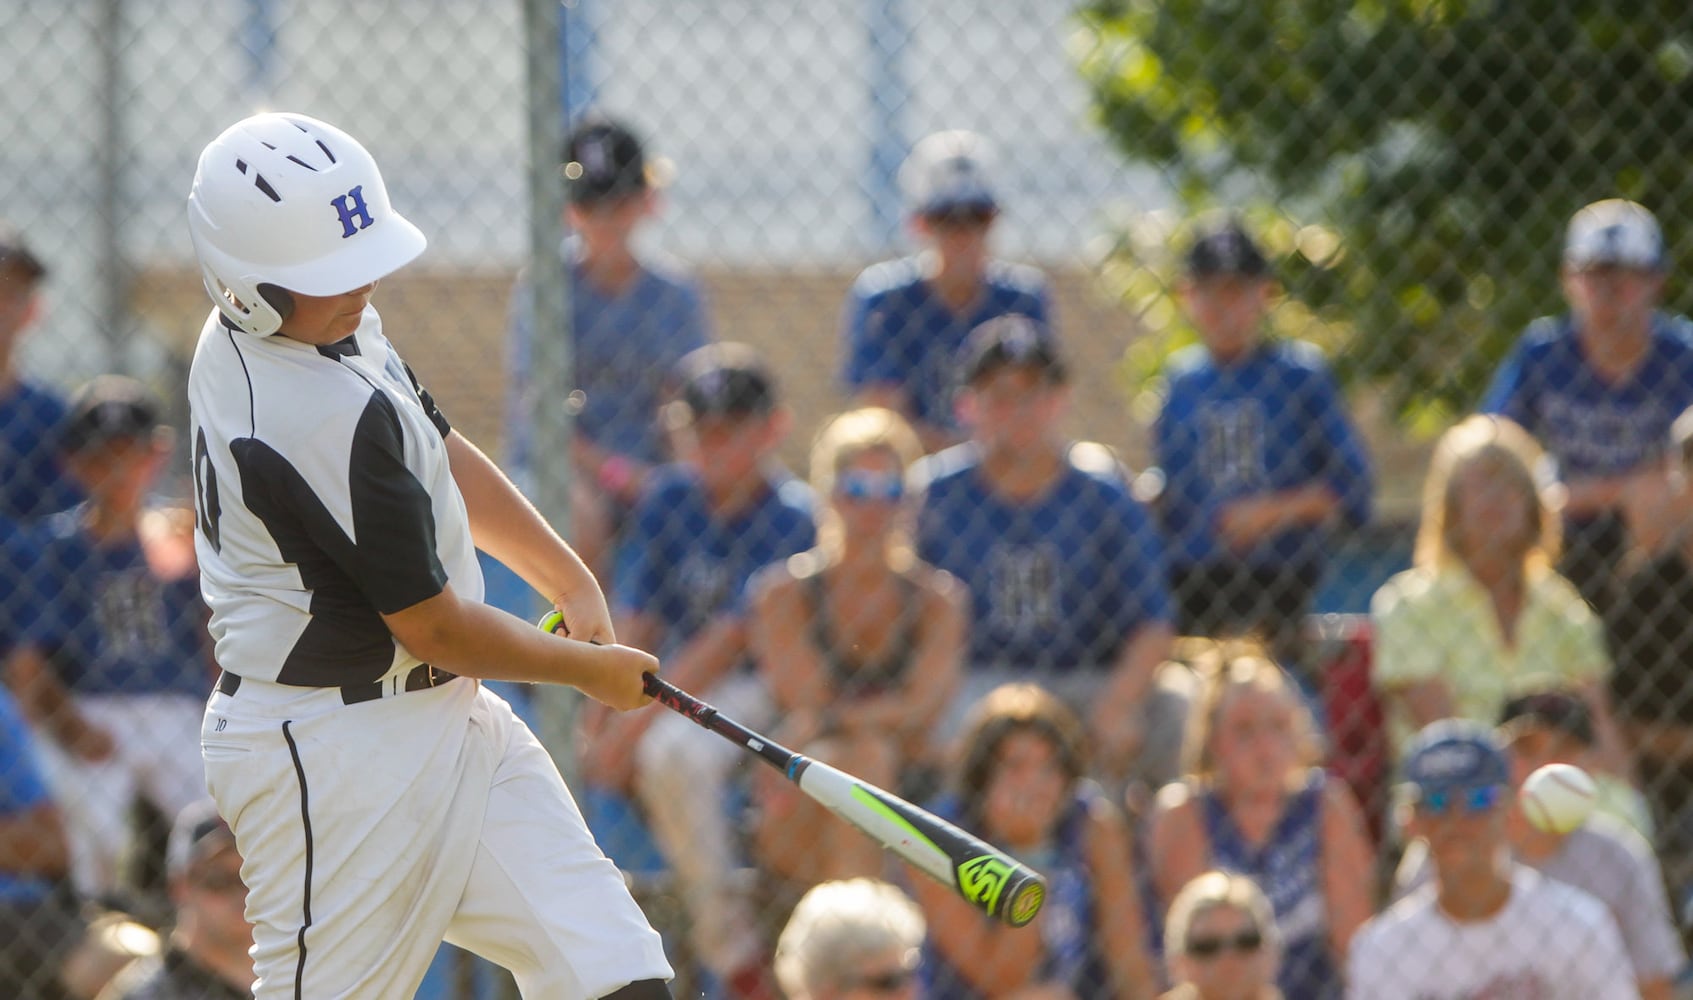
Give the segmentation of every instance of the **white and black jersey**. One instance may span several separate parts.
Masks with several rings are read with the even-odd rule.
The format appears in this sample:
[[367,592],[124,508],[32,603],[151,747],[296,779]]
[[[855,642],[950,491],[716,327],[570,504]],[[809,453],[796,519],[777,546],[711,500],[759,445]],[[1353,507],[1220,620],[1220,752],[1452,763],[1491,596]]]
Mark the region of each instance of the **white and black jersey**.
[[325,687],[371,682],[420,662],[396,642],[380,617],[441,593],[448,581],[464,599],[481,600],[483,589],[463,499],[452,476],[444,440],[451,428],[381,331],[380,317],[368,305],[355,334],[331,346],[313,346],[278,335],[260,338],[229,328],[214,309],[200,335],[189,380],[198,527],[197,549],[219,665],[233,674],[286,684]]

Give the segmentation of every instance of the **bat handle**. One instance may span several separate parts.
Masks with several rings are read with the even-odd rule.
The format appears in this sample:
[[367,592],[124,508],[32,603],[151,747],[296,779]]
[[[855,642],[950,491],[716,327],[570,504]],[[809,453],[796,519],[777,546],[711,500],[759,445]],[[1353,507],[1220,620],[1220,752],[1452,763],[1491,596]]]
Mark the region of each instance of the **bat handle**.
[[654,674],[647,672],[642,674],[643,691],[646,695],[655,699],[660,699],[662,695],[676,690],[673,686],[661,680]]

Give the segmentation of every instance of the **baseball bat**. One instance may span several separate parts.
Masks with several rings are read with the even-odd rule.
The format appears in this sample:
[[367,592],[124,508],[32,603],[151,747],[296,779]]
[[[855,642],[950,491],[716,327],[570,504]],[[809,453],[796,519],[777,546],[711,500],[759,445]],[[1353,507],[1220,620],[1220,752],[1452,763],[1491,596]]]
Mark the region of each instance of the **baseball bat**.
[[[1022,927],[1034,919],[1045,899],[1046,881],[1039,873],[953,824],[893,794],[820,761],[791,750],[719,712],[714,706],[649,673],[642,675],[645,692],[666,707],[758,756],[796,784],[804,793],[933,878],[950,887],[974,907],[1012,927]],[[541,629],[553,633],[563,619],[554,610],[541,619]]]

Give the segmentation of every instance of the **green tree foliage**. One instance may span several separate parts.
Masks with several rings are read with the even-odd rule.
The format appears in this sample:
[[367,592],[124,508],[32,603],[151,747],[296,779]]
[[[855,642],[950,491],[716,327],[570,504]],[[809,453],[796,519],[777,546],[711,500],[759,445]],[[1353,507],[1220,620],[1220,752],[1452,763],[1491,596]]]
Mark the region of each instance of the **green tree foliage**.
[[[1079,65],[1101,123],[1126,158],[1159,164],[1173,177],[1187,207],[1250,202],[1258,222],[1273,221],[1271,244],[1289,254],[1283,277],[1330,340],[1343,379],[1378,383],[1400,416],[1441,417],[1473,408],[1496,364],[1529,319],[1562,309],[1556,271],[1563,229],[1574,209],[1594,199],[1621,195],[1642,201],[1664,222],[1673,264],[1693,240],[1687,206],[1693,188],[1693,3],[1671,0],[1095,0],[1080,11]],[[1686,282],[1671,277],[1671,306],[1687,307]]]

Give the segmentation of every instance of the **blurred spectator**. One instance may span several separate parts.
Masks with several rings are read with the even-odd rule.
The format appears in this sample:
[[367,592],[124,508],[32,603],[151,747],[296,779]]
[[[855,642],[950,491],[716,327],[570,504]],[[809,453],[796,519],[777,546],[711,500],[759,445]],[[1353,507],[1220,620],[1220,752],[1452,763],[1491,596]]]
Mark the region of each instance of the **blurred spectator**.
[[168,580],[154,570],[140,534],[150,488],[172,451],[170,431],[161,425],[157,401],[137,381],[119,376],[100,376],[78,390],[56,441],[68,469],[90,500],[45,521],[29,581],[38,593],[38,610],[6,664],[6,678],[36,734],[43,765],[68,824],[76,886],[89,898],[109,898],[119,889],[119,865],[127,847],[129,809],[139,791],[168,818],[206,793],[197,736],[211,679],[206,613],[191,564],[183,576]]
[[867,1000],[876,996],[915,1000],[919,996],[916,969],[925,932],[923,913],[904,893],[891,884],[866,878],[821,883],[807,892],[794,909],[776,945],[775,973],[787,1000]]
[[912,230],[924,249],[916,255],[873,265],[858,277],[849,293],[843,325],[844,381],[858,404],[891,408],[910,418],[929,452],[960,441],[961,432],[952,400],[957,381],[956,355],[972,329],[997,315],[1020,314],[1050,326],[1051,312],[1046,277],[1032,268],[1008,264],[989,258],[990,235],[1001,208],[998,190],[991,176],[983,137],[967,131],[942,131],[917,142],[900,173]]
[[55,392],[24,377],[16,368],[18,346],[42,309],[40,286],[48,271],[17,232],[0,221],[0,517],[25,522],[67,508],[82,499],[75,485],[65,474],[54,451],[52,432],[64,418],[65,404]]
[[928,918],[930,936],[922,969],[929,1000],[973,1000],[977,998],[1127,998],[1152,996],[1154,979],[1145,949],[1146,935],[1132,867],[1130,833],[1123,817],[1086,774],[1086,740],[1080,721],[1060,700],[1035,684],[1012,684],[994,690],[974,708],[959,749],[955,797],[937,803],[938,813],[1006,850],[1048,877],[1045,905],[1029,928],[1011,929],[980,913],[945,885],[917,878],[912,887]]
[[568,201],[564,220],[572,235],[563,248],[570,309],[569,330],[544,333],[570,339],[576,386],[557,386],[535,382],[532,276],[525,276],[514,288],[508,334],[508,461],[526,491],[555,456],[533,456],[531,418],[538,397],[556,401],[559,414],[574,400],[571,489],[572,545],[604,582],[612,547],[651,470],[668,455],[659,411],[674,389],[669,379],[679,358],[710,340],[708,317],[700,288],[673,259],[635,247],[636,233],[659,211],[658,189],[666,179],[667,161],[649,158],[636,134],[623,122],[592,116],[568,135],[563,156]]
[[1533,322],[1493,378],[1480,409],[1511,418],[1540,440],[1556,461],[1565,487],[1565,554],[1559,568],[1600,612],[1607,610],[1616,564],[1629,546],[1619,509],[1630,492],[1652,485],[1671,422],[1693,402],[1693,322],[1658,311],[1667,267],[1662,234],[1653,213],[1633,202],[1610,198],[1584,207],[1571,219],[1563,252],[1561,282],[1570,313]]
[[[922,454],[919,442],[904,418],[882,407],[844,412],[824,425],[811,451],[811,482],[817,496],[818,547],[765,569],[755,581],[750,628],[755,653],[782,720],[777,737],[790,746],[805,746],[833,764],[879,786],[892,788],[923,764],[933,726],[957,689],[967,620],[967,596],[954,578],[915,559],[910,543],[904,485],[909,466]],[[826,811],[772,771],[760,769],[756,783],[764,793],[757,861],[802,887],[825,880],[880,872],[881,846]]]
[[1431,997],[1532,997],[1536,1000],[1602,1000],[1640,996],[1615,922],[1598,899],[1510,859],[1506,829],[1512,778],[1503,749],[1487,724],[1448,718],[1426,727],[1411,741],[1403,767],[1409,835],[1426,839],[1434,879],[1365,924],[1353,939],[1348,966],[1348,996],[1357,1000],[1410,1000]]
[[1267,339],[1266,319],[1277,289],[1269,262],[1239,219],[1221,217],[1203,222],[1186,254],[1179,296],[1202,342],[1168,359],[1166,400],[1154,428],[1155,459],[1164,479],[1156,510],[1164,531],[1179,633],[1213,638],[1257,633],[1278,661],[1304,682],[1307,667],[1301,633],[1325,564],[1329,528],[1336,523],[1361,526],[1370,516],[1371,472],[1367,453],[1324,358],[1312,344]]
[[1540,447],[1519,425],[1503,417],[1474,415],[1451,428],[1439,439],[1425,483],[1413,568],[1390,578],[1371,599],[1376,635],[1374,677],[1388,699],[1393,747],[1398,752],[1409,734],[1435,720],[1454,716],[1492,723],[1510,695],[1537,687],[1566,684],[1579,688],[1593,707],[1600,744],[1594,763],[1617,774],[1624,773],[1600,683],[1609,668],[1599,620],[1571,583],[1553,569],[1559,554],[1559,519],[1547,497],[1546,462]]
[[1033,319],[1015,316],[990,320],[972,333],[964,355],[961,406],[972,440],[926,459],[914,469],[913,480],[925,491],[918,517],[918,557],[952,573],[969,587],[973,607],[964,684],[942,733],[954,732],[961,713],[999,683],[1035,679],[1086,713],[1102,772],[1116,778],[1132,768],[1134,778],[1154,786],[1175,777],[1186,698],[1154,683],[1173,636],[1161,544],[1146,512],[1130,493],[1123,468],[1103,446],[1065,441],[1058,428],[1067,399],[1067,371],[1054,342]]
[[1151,823],[1149,861],[1160,898],[1172,902],[1188,883],[1211,868],[1251,877],[1268,892],[1281,945],[1278,986],[1286,996],[1316,1000],[1341,996],[1341,970],[1351,937],[1372,912],[1370,885],[1374,860],[1359,808],[1344,782],[1326,779],[1310,713],[1284,670],[1251,648],[1222,647],[1197,663],[1203,685],[1188,726],[1186,780],[1162,789]]
[[[769,691],[749,662],[746,585],[756,571],[815,545],[811,490],[775,465],[774,455],[790,425],[790,412],[778,402],[775,379],[760,356],[745,344],[719,343],[690,352],[679,365],[680,397],[670,405],[679,463],[659,468],[650,477],[620,547],[612,600],[619,641],[660,655],[667,678],[749,725],[760,728],[773,720]],[[654,708],[618,715],[590,706],[584,718],[583,774],[591,785],[639,794],[656,840],[674,869],[688,913],[694,950],[710,971],[739,997],[771,996],[767,960],[743,894],[730,884],[736,867],[727,794],[732,773],[747,759],[737,748],[680,716]]]
[[[52,996],[60,968],[85,929],[72,896],[59,884],[69,868],[69,848],[60,817],[37,767],[27,731],[10,697],[0,690],[0,997]],[[0,619],[0,642],[6,640]]]
[[1653,819],[1655,846],[1679,905],[1684,907],[1693,893],[1693,409],[1687,410],[1673,423],[1667,460],[1668,497],[1656,512],[1662,528],[1653,548],[1642,552],[1620,581],[1619,594],[1605,625],[1614,666],[1609,682],[1610,698]]
[[1283,995],[1275,985],[1281,946],[1270,900],[1251,878],[1238,874],[1209,870],[1186,883],[1172,900],[1164,930],[1170,979],[1176,986],[1160,1000],[1281,1000]]
[[241,878],[241,858],[233,835],[209,798],[190,805],[175,819],[168,844],[167,861],[175,918],[165,951],[134,963],[117,976],[100,996],[100,1000],[237,1000],[250,996],[255,977],[248,949],[252,947],[252,927],[243,914],[247,893]]
[[[1601,811],[1567,835],[1543,831],[1531,826],[1520,808],[1509,808],[1505,829],[1513,858],[1548,877],[1583,890],[1604,903],[1617,924],[1644,1000],[1671,1000],[1674,978],[1686,961],[1671,915],[1659,866],[1649,846],[1638,833]],[[1595,737],[1587,704],[1576,694],[1551,689],[1529,693],[1508,702],[1502,715],[1500,735],[1506,744],[1511,766],[1511,787],[1519,790],[1529,775],[1545,764],[1565,763],[1583,767]],[[1396,896],[1404,896],[1430,879],[1427,844],[1419,841],[1408,846],[1396,877]]]

